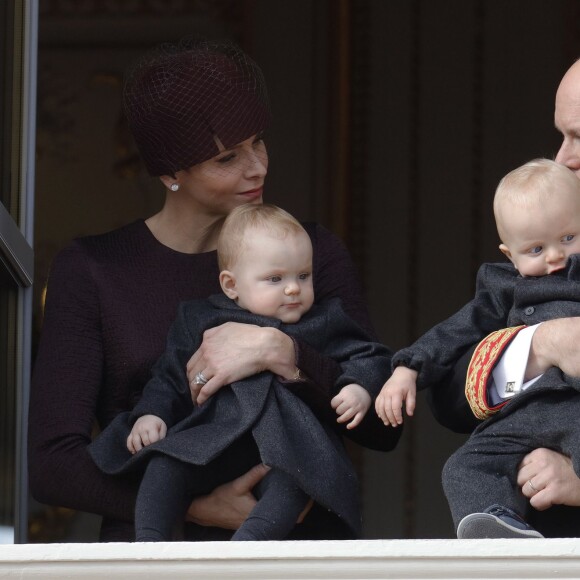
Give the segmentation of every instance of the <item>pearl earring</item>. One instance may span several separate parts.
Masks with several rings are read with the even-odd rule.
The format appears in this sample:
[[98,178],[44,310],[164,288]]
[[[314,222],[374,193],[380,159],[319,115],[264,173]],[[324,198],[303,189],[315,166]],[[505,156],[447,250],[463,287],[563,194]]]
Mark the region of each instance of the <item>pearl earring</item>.
[[173,191],[175,192],[179,190],[179,184],[177,183],[173,183],[170,187],[171,191]]

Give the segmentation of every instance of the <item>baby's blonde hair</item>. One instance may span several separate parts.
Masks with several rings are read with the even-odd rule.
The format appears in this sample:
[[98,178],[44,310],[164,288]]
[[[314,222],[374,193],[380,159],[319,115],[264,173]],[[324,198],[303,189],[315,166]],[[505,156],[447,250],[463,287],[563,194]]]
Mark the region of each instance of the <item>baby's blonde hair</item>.
[[282,238],[289,234],[303,233],[308,235],[300,223],[290,214],[284,210],[274,205],[268,204],[255,205],[251,204],[244,204],[233,209],[226,218],[223,224],[217,244],[218,263],[221,271],[230,269],[245,247],[245,236],[249,229],[264,230],[277,237]]
[[554,161],[547,159],[538,158],[530,161],[510,172],[499,183],[494,196],[493,208],[497,227],[501,240],[505,239],[505,229],[502,211],[506,202],[521,207],[526,207],[540,203],[549,203],[551,198],[558,196],[562,189],[572,190],[576,192],[580,202],[580,180],[570,169]]

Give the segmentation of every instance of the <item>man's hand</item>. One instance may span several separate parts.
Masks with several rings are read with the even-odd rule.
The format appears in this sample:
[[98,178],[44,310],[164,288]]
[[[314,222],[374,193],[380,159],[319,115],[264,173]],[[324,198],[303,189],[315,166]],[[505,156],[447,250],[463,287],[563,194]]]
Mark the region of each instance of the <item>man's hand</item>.
[[580,480],[575,472],[570,458],[552,450],[539,448],[526,455],[520,464],[517,478],[517,482],[525,496],[530,499],[530,504],[537,510],[542,511],[556,505],[580,506]]
[[547,371],[552,366],[559,367],[564,373],[574,377],[580,377],[580,352],[576,345],[580,342],[580,317],[571,317],[551,320],[544,322],[538,327],[533,336],[524,380],[528,381]]

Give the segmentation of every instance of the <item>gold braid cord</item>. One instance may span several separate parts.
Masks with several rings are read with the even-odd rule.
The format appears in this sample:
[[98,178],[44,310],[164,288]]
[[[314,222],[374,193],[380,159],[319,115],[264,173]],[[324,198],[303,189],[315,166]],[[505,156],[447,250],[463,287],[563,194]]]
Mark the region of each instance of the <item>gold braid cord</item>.
[[465,392],[468,402],[475,416],[479,419],[484,420],[498,411],[508,402],[505,401],[491,408],[487,402],[487,383],[493,368],[507,346],[515,335],[526,326],[522,325],[493,332],[479,343],[472,357],[468,368]]

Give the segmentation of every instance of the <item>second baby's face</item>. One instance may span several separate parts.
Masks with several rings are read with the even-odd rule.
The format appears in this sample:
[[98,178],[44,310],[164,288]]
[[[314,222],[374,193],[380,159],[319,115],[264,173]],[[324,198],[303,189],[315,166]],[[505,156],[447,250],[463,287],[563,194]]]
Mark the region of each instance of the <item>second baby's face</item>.
[[499,248],[509,258],[522,276],[544,276],[563,269],[569,256],[580,252],[580,199],[575,191],[568,194],[563,193],[556,198],[552,197],[547,204],[533,203],[526,207],[512,204],[504,213],[504,242]]

